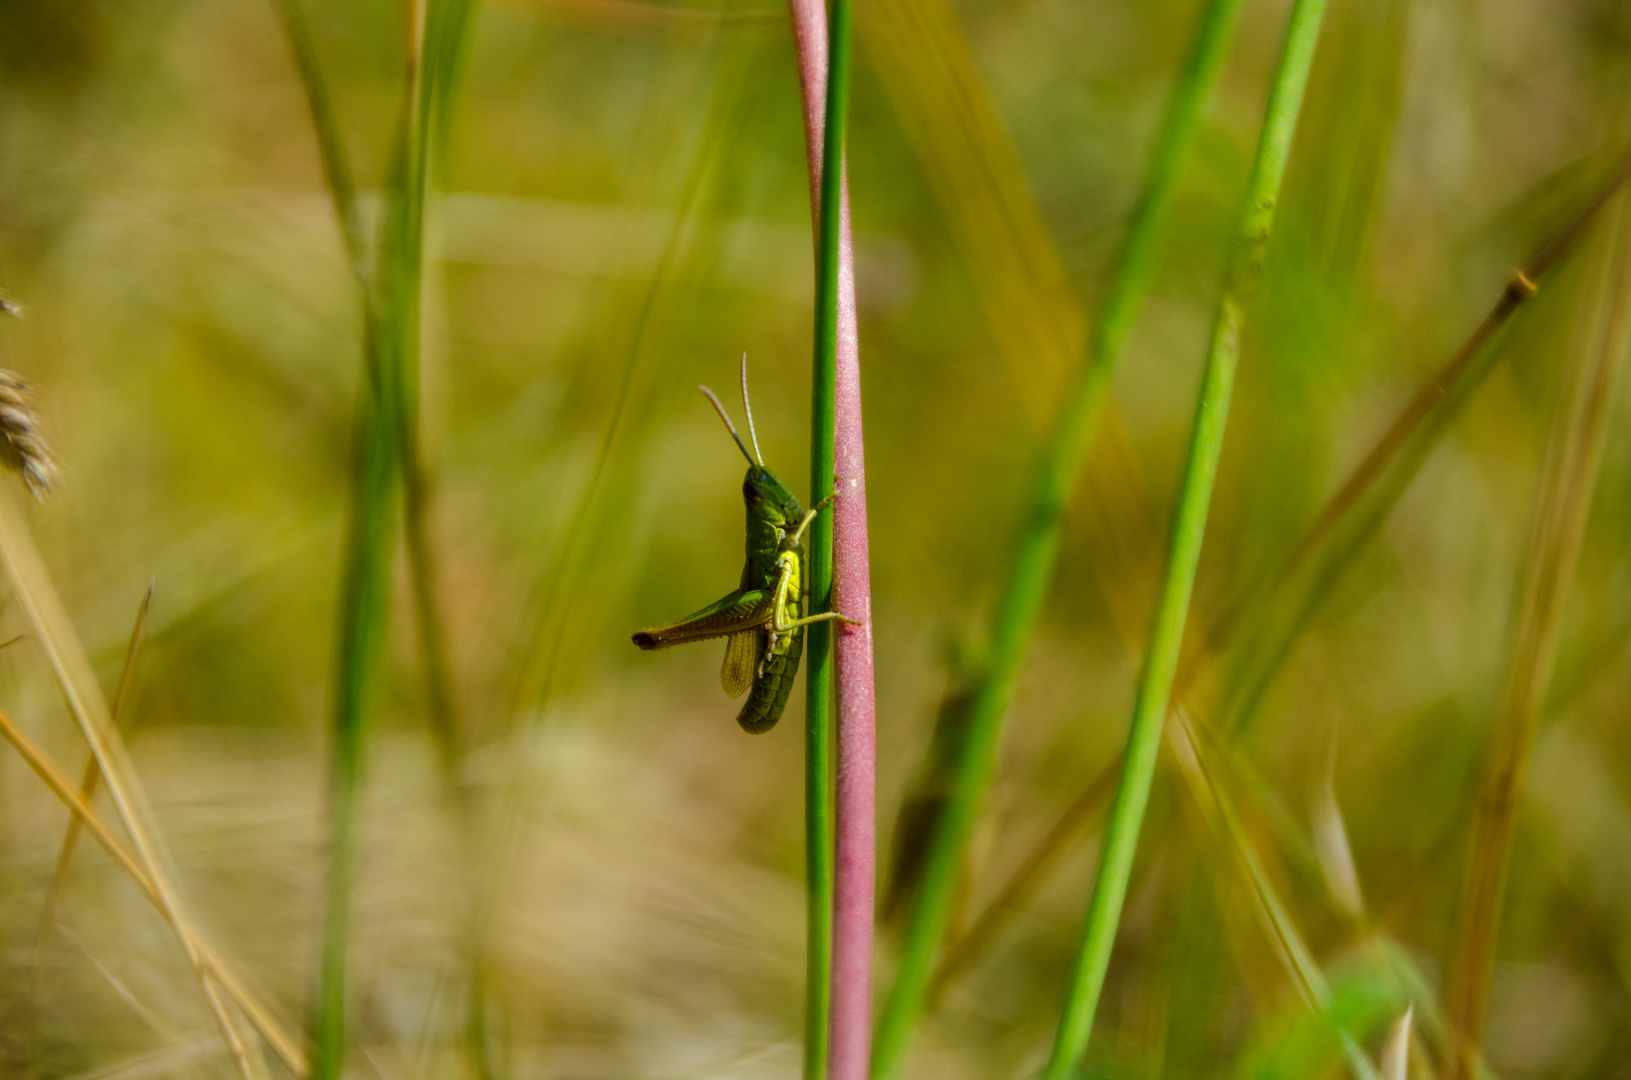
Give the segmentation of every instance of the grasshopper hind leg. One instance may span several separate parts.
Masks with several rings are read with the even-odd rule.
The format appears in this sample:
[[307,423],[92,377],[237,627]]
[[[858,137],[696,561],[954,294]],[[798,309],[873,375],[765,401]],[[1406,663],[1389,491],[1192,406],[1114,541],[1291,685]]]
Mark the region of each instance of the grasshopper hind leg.
[[800,662],[803,646],[803,634],[792,634],[783,654],[767,654],[763,662],[763,675],[755,681],[751,694],[738,715],[737,720],[742,729],[753,734],[766,733],[778,723],[785,710]]

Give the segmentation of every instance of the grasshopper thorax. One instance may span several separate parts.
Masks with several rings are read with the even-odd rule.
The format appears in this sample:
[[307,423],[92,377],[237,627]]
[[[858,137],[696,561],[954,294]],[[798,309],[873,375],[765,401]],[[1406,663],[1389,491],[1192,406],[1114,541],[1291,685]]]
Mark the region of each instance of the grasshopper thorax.
[[803,510],[795,495],[768,469],[756,464],[749,467],[741,489],[749,518],[779,529],[796,528],[803,516]]

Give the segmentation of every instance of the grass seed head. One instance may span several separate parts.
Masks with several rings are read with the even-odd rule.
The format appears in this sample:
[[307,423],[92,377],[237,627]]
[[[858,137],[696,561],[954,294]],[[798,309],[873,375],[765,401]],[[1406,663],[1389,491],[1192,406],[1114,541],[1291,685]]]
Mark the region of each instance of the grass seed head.
[[13,372],[0,369],[0,462],[20,475],[32,494],[38,499],[48,492],[57,472],[57,464],[38,427],[37,417],[28,399],[30,389],[27,383]]

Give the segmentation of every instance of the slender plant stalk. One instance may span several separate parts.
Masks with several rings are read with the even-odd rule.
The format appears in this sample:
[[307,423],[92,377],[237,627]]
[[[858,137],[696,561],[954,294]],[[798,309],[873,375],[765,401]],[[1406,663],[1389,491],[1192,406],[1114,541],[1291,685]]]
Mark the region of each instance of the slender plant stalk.
[[1504,687],[1484,758],[1471,847],[1458,924],[1458,939],[1447,979],[1452,1036],[1445,1053],[1444,1076],[1451,1080],[1475,1074],[1477,1050],[1483,1038],[1501,914],[1518,809],[1538,723],[1555,664],[1568,588],[1577,561],[1602,460],[1610,410],[1631,331],[1631,243],[1623,196],[1608,224],[1593,301],[1576,322],[1575,349],[1580,359],[1572,366],[1569,391],[1559,403],[1543,471],[1537,487],[1532,524],[1518,590],[1515,624]]
[[162,914],[175,932],[203,993],[210,1012],[241,1074],[248,1080],[255,1080],[251,1054],[219,994],[219,988],[202,963],[185,910],[159,859],[148,802],[111,721],[109,709],[40,555],[8,494],[0,492],[0,550],[17,599],[48,658],[73,716],[104,778],[111,799],[160,902]]
[[278,0],[310,106],[329,188],[363,304],[366,381],[359,407],[336,682],[331,798],[335,824],[321,978],[314,1028],[320,1076],[337,1076],[343,1060],[346,949],[355,803],[367,713],[377,687],[390,605],[389,573],[394,547],[393,525],[399,498],[404,510],[404,527],[433,732],[447,778],[456,775],[457,725],[445,636],[436,602],[435,560],[427,525],[431,483],[419,449],[418,384],[424,217],[432,155],[444,142],[471,6],[467,0],[447,0],[409,6],[404,97],[376,260],[372,273],[352,176],[322,72],[297,0]]
[[[41,911],[34,960],[34,982],[37,986],[44,943],[54,919],[57,902],[66,881],[82,826],[78,817],[71,815]],[[139,606],[110,708],[109,724],[111,729],[116,729],[124,715],[124,707],[146,623],[155,584],[150,581]],[[101,778],[101,772],[93,755],[87,761],[79,788],[81,797],[88,803],[93,799]]]
[[[804,1035],[802,1073],[804,1080],[821,1080],[826,1074],[830,1030],[834,840],[831,797],[831,670],[827,624],[814,624],[807,631],[805,794],[807,913]],[[814,362],[812,376],[812,505],[823,482],[831,485],[836,418],[832,390],[837,358],[823,360],[824,296],[821,163],[825,138],[825,122],[817,119],[826,109],[828,61],[827,23],[822,0],[789,0],[804,103],[807,158],[811,165],[812,224],[815,236],[817,296]],[[818,550],[826,554],[828,582],[831,568],[831,518],[818,518],[811,529],[810,611],[819,610],[817,585]],[[847,184],[841,187],[841,226],[847,226]],[[828,337],[836,347],[838,332],[836,325]],[[835,320],[843,311],[843,305],[835,304]],[[840,241],[850,240],[847,230],[840,233]],[[832,372],[823,383],[823,367]]]
[[[862,629],[864,651],[843,647],[851,685],[864,673],[865,693],[846,695],[850,703],[860,698],[863,712],[840,713],[837,815],[842,836],[835,836],[832,779],[833,646],[829,623],[810,627],[807,688],[806,808],[809,905],[804,1076],[864,1080],[870,1022],[873,779],[870,620]],[[859,451],[860,426],[852,245],[850,241],[845,156],[851,57],[851,0],[833,0],[829,26],[818,0],[790,0],[804,101],[816,235],[816,289],[811,424],[811,504],[834,494],[840,352],[848,381],[846,435],[854,439],[850,460],[864,470]],[[870,608],[866,569],[864,486],[848,475],[833,514],[820,516],[811,528],[809,584],[810,610],[828,610],[834,601],[834,517],[843,510],[852,529],[856,519],[852,503],[859,503],[861,575],[848,574],[849,597]]]
[[[830,53],[827,21],[820,0],[789,0],[799,64],[816,241],[818,318],[831,329],[833,454],[830,472],[837,496],[832,509],[832,605],[861,625],[841,625],[835,645],[837,714],[831,909],[831,954],[828,971],[828,1074],[836,1080],[865,1080],[870,1053],[872,944],[874,915],[876,803],[875,705],[864,447],[852,236],[844,154],[851,38],[850,0],[835,0]],[[806,1076],[820,1076],[820,1051],[806,1045]],[[825,162],[839,161],[835,184],[829,184]],[[835,219],[838,226],[833,236],[826,225]]]
[[390,411],[393,397],[385,387],[381,318],[354,181],[327,86],[298,0],[277,0],[311,112],[325,175],[351,268],[358,285],[363,315],[365,381],[360,388],[354,427],[351,493],[340,605],[330,775],[331,848],[317,1000],[312,1017],[316,1077],[337,1078],[343,1063],[346,955],[356,793],[364,718],[378,680],[389,611],[389,570],[392,557],[397,474]]
[[[1296,620],[1281,626],[1256,673],[1252,689],[1237,699],[1231,726],[1239,729],[1250,716],[1250,702],[1260,699],[1300,634],[1365,542],[1373,535],[1450,423],[1481,386],[1500,354],[1496,344],[1502,331],[1574,247],[1604,205],[1631,177],[1630,153],[1585,206],[1545,240],[1504,285],[1493,307],[1451,357],[1423,382],[1392,423],[1321,510],[1296,549],[1296,555],[1276,579],[1218,617],[1206,631],[1200,647],[1185,655],[1174,682],[1174,695],[1179,697],[1230,644],[1247,608],[1267,609],[1292,597],[1299,613]],[[936,980],[947,981],[990,941],[1027,895],[1039,886],[1062,852],[1095,818],[1109,779],[1124,767],[1119,754],[1083,786],[1082,792],[1026,858],[994,900],[976,919],[968,935],[948,949],[948,964]]]
[[423,361],[423,343],[419,316],[422,300],[425,203],[433,186],[437,167],[444,154],[469,28],[473,19],[473,0],[436,0],[425,7],[419,52],[414,59],[416,97],[408,102],[402,137],[405,165],[399,190],[404,219],[401,231],[403,257],[382,260],[382,274],[389,283],[392,263],[402,266],[398,303],[391,304],[390,286],[382,283],[385,302],[394,308],[412,312],[411,335],[404,335],[403,399],[399,407],[401,456],[404,481],[404,532],[431,727],[442,761],[444,778],[455,795],[461,746],[460,726],[446,631],[438,599],[438,563],[429,525],[435,487],[420,432],[421,405],[417,377]]
[[1261,274],[1275,209],[1325,10],[1325,0],[1296,0],[1272,88],[1203,373],[1202,386],[1175,513],[1167,567],[1137,691],[1121,780],[1110,814],[1083,937],[1050,1061],[1042,1074],[1045,1080],[1067,1080],[1085,1052],[1117,927],[1150,788],[1217,469],[1239,353],[1246,297]]
[[384,364],[373,365],[360,391],[353,437],[354,444],[348,530],[344,548],[333,712],[330,775],[331,838],[319,989],[312,1029],[316,1055],[314,1074],[319,1080],[334,1080],[340,1075],[344,1050],[346,962],[350,925],[350,897],[355,851],[355,811],[360,784],[365,724],[374,706],[381,680],[390,608],[390,571],[394,549],[399,476],[394,410],[396,397]]
[[73,787],[63,770],[1,710],[0,736],[6,739],[71,814],[127,875],[198,957],[199,964],[263,1037],[284,1066],[296,1077],[305,1077],[308,1063],[295,1040],[186,922],[170,922],[159,887],[80,792]]
[[[404,421],[400,437],[405,481],[405,535],[431,724],[447,775],[453,775],[459,751],[459,721],[444,626],[436,600],[438,575],[427,522],[434,491],[419,439],[417,394],[407,385],[401,410]],[[278,0],[312,117],[326,179],[351,268],[362,301],[365,349],[371,353],[379,348],[381,316],[355,184],[326,82],[298,0]],[[445,0],[424,13],[427,62],[416,44],[412,67],[425,70],[426,78],[412,81],[417,98],[409,103],[399,137],[400,191],[418,190],[421,206],[405,205],[405,218],[422,219],[423,192],[428,186],[433,152],[442,150],[471,12],[470,0]],[[402,300],[417,303],[418,272],[415,268]],[[417,332],[411,344],[418,364]]]
[[990,629],[990,653],[971,690],[967,725],[948,804],[939,817],[906,931],[901,964],[879,1027],[874,1070],[881,1079],[899,1074],[927,992],[933,961],[951,914],[958,875],[994,766],[1003,717],[1051,580],[1060,540],[1062,514],[1096,424],[1121,351],[1148,286],[1162,229],[1178,178],[1225,57],[1237,20],[1241,0],[1211,0],[1202,13],[1193,47],[1174,89],[1155,145],[1149,175],[1133,216],[1104,305],[1090,335],[1088,352],[1049,449],[1038,470],[1031,508]]
[[[354,421],[351,497],[342,571],[330,770],[331,843],[318,992],[313,1021],[316,1080],[338,1080],[344,1059],[351,896],[356,844],[356,814],[367,724],[376,703],[382,677],[391,603],[391,570],[395,549],[395,522],[401,498],[403,407],[412,394],[409,368],[417,339],[418,213],[423,203],[410,193],[415,141],[409,136],[400,144],[393,172],[392,194],[382,228],[378,289],[379,318],[372,342],[364,349],[365,372]],[[411,33],[409,73],[401,132],[410,133],[420,93],[417,34]]]

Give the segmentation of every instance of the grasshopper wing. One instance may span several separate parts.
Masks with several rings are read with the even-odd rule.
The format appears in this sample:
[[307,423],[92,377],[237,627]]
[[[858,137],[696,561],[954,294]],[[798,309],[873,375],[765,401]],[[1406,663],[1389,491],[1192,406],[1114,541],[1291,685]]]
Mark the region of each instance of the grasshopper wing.
[[633,642],[645,651],[712,638],[730,636],[762,627],[771,621],[775,604],[774,589],[735,590],[718,601],[678,622],[640,630],[631,635]]
[[728,639],[721,675],[721,685],[730,698],[740,697],[752,684],[765,636],[763,629],[754,629],[732,634]]

